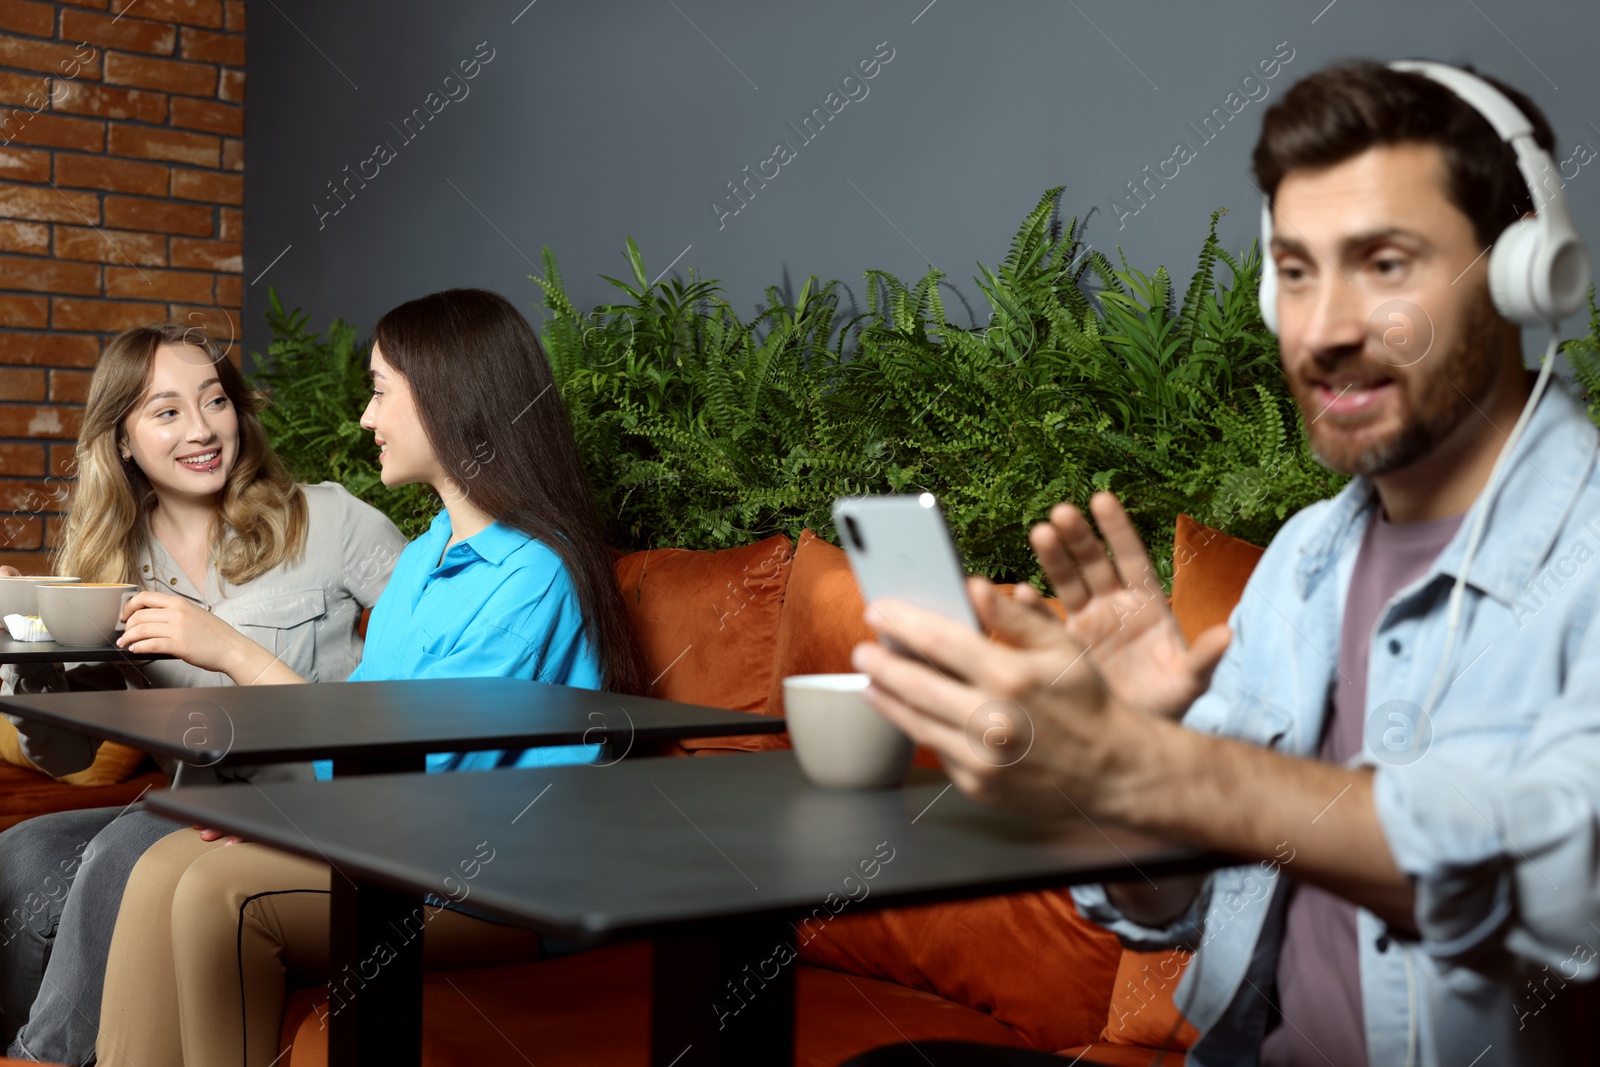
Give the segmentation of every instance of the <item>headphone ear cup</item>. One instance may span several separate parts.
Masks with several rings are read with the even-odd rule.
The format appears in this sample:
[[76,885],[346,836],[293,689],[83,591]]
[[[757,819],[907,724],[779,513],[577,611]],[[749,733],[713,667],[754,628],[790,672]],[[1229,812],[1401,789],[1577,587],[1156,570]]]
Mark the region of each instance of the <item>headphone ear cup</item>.
[[1263,261],[1258,293],[1261,317],[1268,329],[1275,337],[1278,333],[1277,310],[1277,272],[1275,263],[1268,255]]
[[1509,320],[1522,325],[1536,325],[1546,320],[1541,314],[1536,292],[1540,280],[1538,268],[1539,222],[1533,218],[1523,218],[1509,225],[1496,240],[1489,257],[1489,286],[1492,302],[1499,313]]
[[1520,219],[1505,229],[1490,254],[1490,293],[1497,310],[1509,320],[1528,326],[1555,323],[1583,309],[1592,275],[1587,247],[1575,231],[1565,227],[1553,228],[1536,217]]
[[1263,322],[1274,336],[1278,334],[1277,307],[1278,271],[1271,252],[1272,230],[1272,218],[1270,201],[1263,197],[1261,208],[1261,229],[1260,248],[1262,259],[1261,273],[1258,289],[1258,302]]
[[1591,262],[1587,245],[1575,231],[1566,231],[1547,238],[1541,249],[1543,270],[1540,275],[1548,286],[1548,307],[1552,314],[1547,321],[1554,322],[1584,310],[1592,277]]

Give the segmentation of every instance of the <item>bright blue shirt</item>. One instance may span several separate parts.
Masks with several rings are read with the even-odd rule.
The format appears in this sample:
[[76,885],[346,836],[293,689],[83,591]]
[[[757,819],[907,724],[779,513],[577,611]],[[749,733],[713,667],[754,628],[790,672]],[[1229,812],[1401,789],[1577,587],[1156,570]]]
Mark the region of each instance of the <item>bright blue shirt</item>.
[[[601,687],[602,669],[586,637],[576,590],[560,557],[550,547],[524,533],[497,522],[446,549],[453,531],[447,510],[439,512],[426,532],[404,548],[369,620],[363,657],[348,681],[374,681],[430,678],[511,677],[592,689]],[[587,762],[598,756],[599,745],[571,745],[504,751],[428,754],[427,772],[539,766]],[[332,777],[332,760],[314,764],[319,780]]]

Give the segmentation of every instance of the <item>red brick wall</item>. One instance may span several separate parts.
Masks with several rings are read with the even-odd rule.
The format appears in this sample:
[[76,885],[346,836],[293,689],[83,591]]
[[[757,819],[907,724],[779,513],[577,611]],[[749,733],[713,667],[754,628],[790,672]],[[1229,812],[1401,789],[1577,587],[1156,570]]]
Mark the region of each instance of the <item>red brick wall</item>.
[[0,560],[32,573],[44,573],[72,472],[72,449],[91,369],[104,341],[125,327],[167,318],[209,326],[224,340],[237,337],[241,292],[245,29],[244,0],[0,0]]

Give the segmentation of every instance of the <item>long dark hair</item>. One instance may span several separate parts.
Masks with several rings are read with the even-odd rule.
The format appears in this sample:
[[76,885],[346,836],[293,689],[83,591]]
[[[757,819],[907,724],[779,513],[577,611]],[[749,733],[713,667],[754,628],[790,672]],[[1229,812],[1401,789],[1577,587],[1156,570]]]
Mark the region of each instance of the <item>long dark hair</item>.
[[606,688],[638,694],[647,690],[644,663],[632,634],[599,517],[585,477],[568,416],[544,351],[530,325],[506,298],[483,289],[451,289],[410,301],[386,313],[373,334],[386,362],[406,379],[416,400],[419,417],[437,458],[462,492],[480,510],[544,543],[560,556],[576,589],[587,636],[602,666]]

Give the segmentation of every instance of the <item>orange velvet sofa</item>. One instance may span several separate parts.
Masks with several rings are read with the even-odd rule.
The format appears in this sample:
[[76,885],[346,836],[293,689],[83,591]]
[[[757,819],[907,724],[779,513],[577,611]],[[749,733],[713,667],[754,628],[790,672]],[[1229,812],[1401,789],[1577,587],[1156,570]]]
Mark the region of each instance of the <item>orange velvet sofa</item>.
[[0,761],[0,832],[32,816],[59,811],[99,807],[120,807],[132,802],[149,788],[165,788],[168,778],[151,763],[129,780],[106,784],[80,785],[55,779],[35,769]]
[[[843,914],[805,927],[798,940],[796,1065],[830,1067],[871,1048],[902,1041],[965,1040],[1038,1049],[1107,1064],[1146,1064],[1164,1043],[1166,1065],[1180,1064],[1194,1034],[1170,1000],[1188,957],[1182,951],[1144,955],[1123,951],[1113,935],[1079,917],[1066,890]],[[781,678],[793,674],[849,671],[849,649],[871,635],[862,619],[863,605],[842,551],[806,531],[795,545],[782,535],[726,551],[650,550],[617,559],[618,578],[660,697],[763,714],[782,714]],[[424,994],[423,1063],[429,1067],[532,1062],[542,1067],[648,1064],[651,945],[634,941],[526,964],[427,974]],[[1261,550],[1180,518],[1172,606],[1189,636],[1227,617]],[[311,985],[292,995],[283,1028],[280,1067],[324,1067],[327,1061],[326,991]],[[676,753],[700,756],[787,746],[786,735],[692,740]]]

